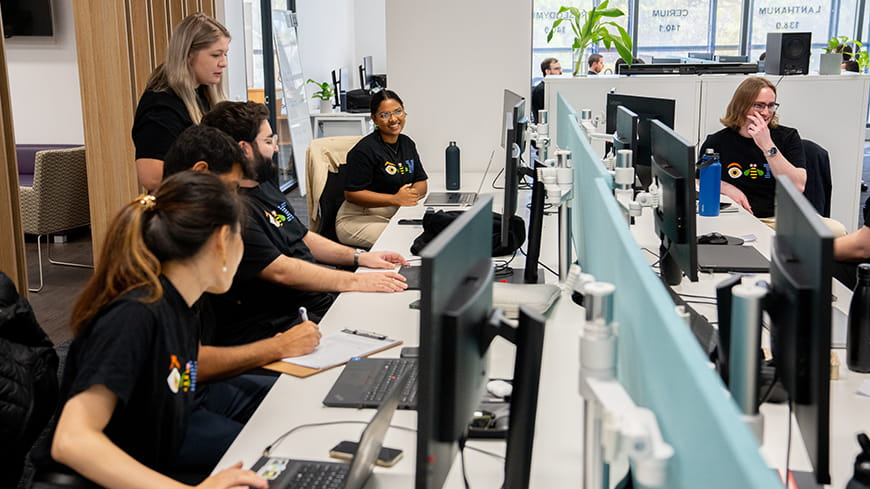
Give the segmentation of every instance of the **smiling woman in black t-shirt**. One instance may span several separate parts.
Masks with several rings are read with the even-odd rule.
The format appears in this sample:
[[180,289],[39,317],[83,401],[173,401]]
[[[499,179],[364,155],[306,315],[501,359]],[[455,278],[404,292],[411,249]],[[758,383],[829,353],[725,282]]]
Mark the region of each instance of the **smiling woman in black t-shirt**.
[[[179,451],[186,440],[194,395],[204,387],[197,383],[197,362],[200,331],[194,306],[204,292],[224,293],[229,287],[242,254],[239,220],[240,206],[237,196],[214,175],[198,172],[182,172],[166,180],[153,196],[143,195],[123,208],[110,227],[96,271],[74,306],[71,325],[75,335],[64,372],[63,391],[65,398],[52,440],[51,458],[103,487],[176,487],[165,474],[180,470]],[[205,480],[204,484],[217,488],[240,486],[267,487],[264,480],[237,465]],[[44,461],[37,479],[64,470]]]
[[400,206],[414,206],[428,191],[427,178],[414,143],[408,136],[401,134],[406,122],[406,114],[402,101],[396,93],[389,90],[383,90],[373,95],[371,103],[371,118],[377,129],[371,134],[361,139],[350,151],[343,171],[346,175],[345,200],[336,217],[336,230],[340,241],[348,245],[370,249]]

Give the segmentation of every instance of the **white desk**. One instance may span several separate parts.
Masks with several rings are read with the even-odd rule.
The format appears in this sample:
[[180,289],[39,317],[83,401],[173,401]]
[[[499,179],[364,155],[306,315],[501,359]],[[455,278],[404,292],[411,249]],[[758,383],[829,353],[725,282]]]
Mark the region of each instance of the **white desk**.
[[370,115],[366,113],[332,112],[334,113],[324,113],[310,114],[313,133],[313,138],[356,135],[363,136],[372,131]]
[[[577,391],[579,360],[578,355],[581,309],[567,299],[557,305],[548,321],[544,348],[531,487],[548,488],[580,485],[582,403]],[[248,468],[258,459],[264,448],[285,431],[302,424],[350,420],[368,421],[375,411],[323,407],[322,400],[341,372],[340,367],[303,379],[282,374],[256,412],[218,464],[216,471],[241,460]],[[342,293],[319,325],[324,334],[352,325],[405,340],[405,345],[417,345],[419,336],[419,312],[407,306],[421,296],[418,290],[392,294],[360,293]],[[273,455],[327,461],[329,449],[339,441],[357,439],[363,428],[361,424],[306,428],[293,434],[272,450]],[[391,469],[377,467],[366,488],[408,488],[414,485],[416,434],[391,428],[384,444],[404,450],[404,458]],[[421,231],[421,226],[398,226],[397,219],[421,217],[425,209],[419,206],[400,209],[373,248],[378,250],[391,249],[408,255],[410,243]],[[466,449],[467,469],[471,485],[476,488],[500,488],[503,481],[504,461]],[[491,345],[490,377],[512,377],[514,346],[499,337]],[[416,411],[396,411],[392,424],[416,429]],[[458,456],[444,487],[463,488]],[[473,441],[467,445],[504,453],[504,441]],[[555,239],[545,239],[541,255],[552,263],[556,260]],[[463,174],[463,190],[475,190],[482,174]],[[558,224],[555,216],[546,216],[544,222],[544,236],[554,236]],[[400,349],[394,348],[378,354],[383,357],[397,357]],[[519,254],[513,265],[522,266],[522,258]],[[430,182],[431,188],[439,189],[439,182]],[[490,181],[499,170],[491,168]],[[486,183],[482,193],[493,192]]]
[[[870,433],[870,398],[855,394],[863,380],[870,380],[870,375],[864,375],[849,371],[845,363],[845,350],[834,350],[840,358],[839,379],[830,382],[830,468],[832,483],[829,487],[842,489],[851,477],[854,458],[860,451],[855,435],[862,431]],[[723,213],[716,217],[697,217],[697,235],[715,231],[726,235],[739,236],[753,233],[757,240],[752,244],[766,257],[770,257],[770,246],[774,232],[740,207],[738,213]],[[783,470],[786,461],[787,419],[788,405],[767,403],[760,408],[764,418],[764,441],[761,452],[770,466]],[[729,274],[700,273],[698,282],[692,283],[685,279],[673,289],[679,293],[715,297],[715,285],[726,278]],[[631,231],[641,246],[658,253],[658,238],[654,236],[651,211],[644,209],[644,214]],[[811,471],[812,467],[796,423],[793,422],[790,465],[792,470]],[[847,313],[852,293],[838,281],[832,280],[832,292],[837,299],[832,305]],[[712,321],[717,317],[716,306],[689,304]],[[769,274],[757,274],[757,280],[769,280]]]

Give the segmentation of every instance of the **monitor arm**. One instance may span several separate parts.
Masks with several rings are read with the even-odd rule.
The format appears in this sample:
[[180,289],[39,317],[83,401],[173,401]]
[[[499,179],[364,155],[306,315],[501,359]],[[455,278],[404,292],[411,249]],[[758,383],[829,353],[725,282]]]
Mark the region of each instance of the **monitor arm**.
[[613,320],[613,295],[615,288],[612,284],[601,282],[590,282],[584,286],[584,306],[586,310],[586,320],[580,340],[580,380],[579,391],[584,400],[584,488],[601,488],[604,472],[619,456],[627,455],[632,463],[634,479],[645,487],[666,487],[667,462],[673,457],[674,451],[663,439],[654,415],[650,410],[636,406],[616,378],[616,343],[617,325]]

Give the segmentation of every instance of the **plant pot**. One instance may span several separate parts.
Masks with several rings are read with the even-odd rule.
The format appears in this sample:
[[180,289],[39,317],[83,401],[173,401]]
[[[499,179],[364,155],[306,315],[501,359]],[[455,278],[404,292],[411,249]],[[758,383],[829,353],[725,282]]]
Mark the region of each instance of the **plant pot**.
[[586,49],[585,47],[581,49],[572,49],[572,61],[573,71],[572,75],[575,77],[583,77],[587,76],[588,68],[587,58],[586,53]]
[[320,103],[320,112],[321,114],[325,114],[332,113],[333,111],[332,100],[321,100]]
[[838,53],[822,53],[820,56],[819,71],[820,75],[833,75],[840,74],[842,70],[841,68],[842,62],[842,54]]

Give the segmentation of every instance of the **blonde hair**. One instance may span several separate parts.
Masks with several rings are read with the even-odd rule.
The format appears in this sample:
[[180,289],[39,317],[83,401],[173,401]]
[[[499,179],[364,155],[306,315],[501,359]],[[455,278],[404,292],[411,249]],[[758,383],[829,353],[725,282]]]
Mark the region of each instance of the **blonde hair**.
[[[721,123],[732,130],[739,131],[742,126],[746,123],[746,116],[750,108],[763,88],[770,88],[776,96],[776,86],[766,78],[760,77],[751,77],[744,80],[735,91],[727,108],[725,116],[720,119]],[[768,125],[771,129],[778,127],[778,116],[775,112]]]
[[[207,48],[223,38],[231,39],[229,31],[221,24],[214,19],[202,13],[194,13],[185,18],[175,27],[170,38],[166,60],[153,71],[145,87],[154,91],[173,91],[183,102],[194,124],[198,124],[203,116],[203,111],[198,101],[196,80],[190,68],[189,58],[191,54]],[[205,94],[209,105],[213,106],[226,98],[221,84],[205,86]]]

